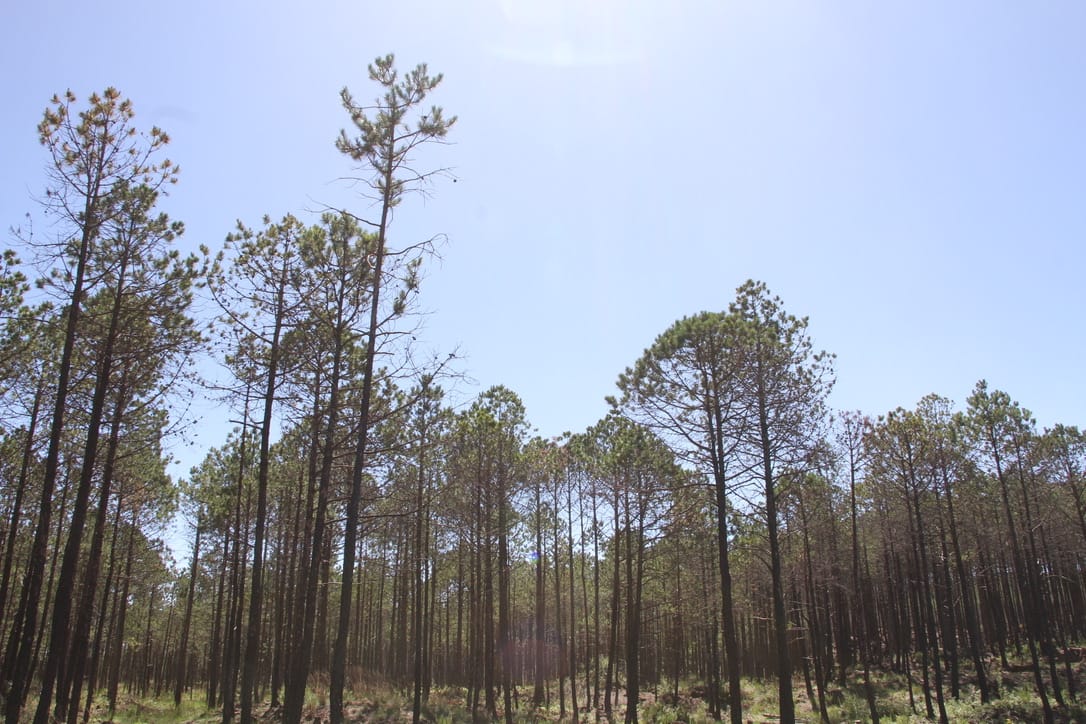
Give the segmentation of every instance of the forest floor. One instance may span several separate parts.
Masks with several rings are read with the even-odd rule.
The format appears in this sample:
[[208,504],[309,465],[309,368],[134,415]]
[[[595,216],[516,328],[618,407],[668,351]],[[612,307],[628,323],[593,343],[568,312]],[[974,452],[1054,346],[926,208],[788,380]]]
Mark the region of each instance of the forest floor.
[[[1019,666],[1003,672],[995,665],[991,673],[998,678],[1002,697],[982,705],[978,691],[971,685],[963,686],[958,699],[953,699],[947,686],[945,705],[950,722],[1043,722],[1041,704],[1035,693],[1030,672]],[[175,709],[171,698],[151,699],[122,698],[121,706],[112,720],[104,709],[95,708],[90,721],[106,724],[209,724],[222,721],[222,710],[207,710],[198,695],[186,698],[180,709]],[[647,691],[640,697],[639,721],[700,724],[712,722],[705,700],[698,695],[704,690],[693,682],[685,682],[677,699],[671,693],[670,685]],[[903,675],[886,672],[872,673],[881,720],[886,724],[918,724],[934,720],[925,716],[926,704],[919,681],[913,681],[911,704],[908,681]],[[404,690],[373,683],[351,698],[345,712],[346,721],[397,724],[411,721],[411,698]],[[870,719],[862,685],[857,676],[841,688],[834,685],[827,689],[827,711],[830,722],[862,722]],[[439,724],[474,724],[461,689],[434,688],[422,711],[423,721]],[[744,721],[765,724],[778,722],[775,681],[743,680]],[[562,718],[556,686],[550,686],[548,703],[538,709],[530,707],[530,687],[520,687],[515,721],[519,724],[573,721],[568,711]],[[319,685],[312,690],[301,720],[307,724],[323,724],[329,721],[326,696]],[[819,723],[818,703],[809,701],[802,677],[794,681],[797,721]],[[1086,706],[1072,700],[1064,689],[1065,707],[1054,706],[1057,723],[1086,722]],[[281,711],[264,706],[256,711],[258,722],[282,722]],[[607,721],[605,714],[582,706],[578,716],[581,721]],[[1075,679],[1080,691],[1086,681],[1086,664],[1075,665]],[[620,694],[613,713],[620,720],[627,704]]]

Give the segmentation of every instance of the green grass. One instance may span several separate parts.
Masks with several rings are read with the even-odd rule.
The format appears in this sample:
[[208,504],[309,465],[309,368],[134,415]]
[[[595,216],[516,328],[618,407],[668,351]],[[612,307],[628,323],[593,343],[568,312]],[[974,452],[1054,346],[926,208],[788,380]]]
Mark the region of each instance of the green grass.
[[112,722],[116,724],[171,724],[213,722],[221,721],[221,710],[208,710],[201,699],[183,697],[180,708],[174,706],[172,695],[155,698],[137,698],[121,694],[118,699],[117,708],[111,721],[108,710],[108,702],[104,696],[97,697],[94,702],[91,714],[91,722]]
[[[959,700],[950,699],[948,686],[945,705],[950,722],[1000,723],[1042,721],[1041,705],[1034,692],[1031,675],[1024,671],[1003,672],[993,665],[991,673],[1001,686],[1001,697],[982,705],[977,689],[964,683]],[[410,722],[411,696],[385,680],[358,672],[347,695],[346,720],[350,722]],[[120,698],[114,724],[200,724],[220,721],[221,711],[207,711],[201,696],[186,696],[179,710],[174,708],[171,696],[153,699]],[[706,700],[691,694],[698,689],[704,690],[704,682],[692,680],[682,681],[678,698],[671,696],[670,682],[659,686],[660,697],[654,697],[649,686],[638,708],[641,722],[701,724],[712,722]],[[881,720],[887,724],[918,724],[931,721],[924,716],[926,706],[919,682],[914,681],[915,712],[909,703],[908,683],[904,675],[882,670],[871,673]],[[860,675],[855,672],[841,689],[832,684],[827,691],[829,720],[834,723],[869,721],[868,708]],[[422,720],[436,724],[474,724],[461,687],[434,687],[422,710]],[[744,722],[774,722],[778,712],[776,680],[743,679]],[[530,704],[531,686],[521,686],[514,721],[520,724],[572,721],[570,713],[560,717],[555,681],[550,684],[550,704],[535,709]],[[302,721],[327,720],[327,683],[318,677],[309,683]],[[820,722],[817,703],[808,701],[803,678],[797,676],[793,688],[799,721]],[[1069,705],[1055,710],[1057,723],[1086,722],[1086,707],[1069,701]],[[92,721],[110,722],[104,699],[97,700]],[[1086,681],[1086,667],[1079,665],[1075,673],[1080,691]],[[614,719],[620,722],[626,707],[621,698],[614,711]],[[594,721],[594,713],[581,711],[581,721]]]

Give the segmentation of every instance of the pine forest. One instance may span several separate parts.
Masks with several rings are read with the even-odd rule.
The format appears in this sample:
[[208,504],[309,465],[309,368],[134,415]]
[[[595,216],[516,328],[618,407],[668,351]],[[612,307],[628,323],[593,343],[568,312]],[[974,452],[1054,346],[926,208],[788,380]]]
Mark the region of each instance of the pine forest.
[[[19,229],[0,269],[0,387],[0,698],[7,723],[177,721],[649,722],[1083,721],[1086,665],[1086,434],[1070,424],[1041,428],[1015,397],[980,380],[971,390],[943,390],[886,412],[831,409],[836,357],[817,345],[817,325],[754,279],[663,329],[645,329],[645,352],[616,373],[606,415],[590,428],[542,439],[516,391],[500,385],[464,394],[469,370],[452,350],[429,351],[417,340],[425,274],[439,275],[434,241],[398,234],[400,202],[456,181],[449,169],[426,166],[428,148],[452,142],[461,122],[432,101],[443,79],[422,65],[404,71],[389,55],[372,62],[366,87],[341,92],[344,129],[335,141],[357,205],[245,220],[196,253],[183,252],[184,225],[161,209],[172,186],[184,182],[164,129],[143,125],[134,100],[115,90],[53,96],[37,126],[47,186],[36,200],[48,224]],[[219,399],[233,429],[184,475],[170,475],[170,441],[186,434],[188,404],[197,393]]]

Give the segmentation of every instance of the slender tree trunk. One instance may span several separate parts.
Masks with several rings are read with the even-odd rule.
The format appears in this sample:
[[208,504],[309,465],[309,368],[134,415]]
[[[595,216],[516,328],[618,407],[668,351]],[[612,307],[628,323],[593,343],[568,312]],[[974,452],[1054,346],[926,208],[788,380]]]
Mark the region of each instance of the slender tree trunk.
[[626,574],[627,578],[626,659],[627,680],[626,685],[627,705],[625,715],[625,724],[637,724],[641,676],[640,666],[641,630],[641,596],[643,584],[644,560],[644,513],[643,506],[639,505],[637,522],[632,525],[629,518],[630,506],[627,499],[626,537],[627,541]]
[[238,466],[235,491],[233,528],[235,541],[232,554],[231,594],[228,606],[227,624],[224,640],[224,660],[222,690],[223,703],[222,724],[230,724],[235,715],[238,663],[241,653],[241,615],[244,609],[244,583],[245,579],[243,550],[246,543],[247,521],[243,524],[242,511],[242,501],[245,485],[247,455],[249,391],[247,386],[245,401],[242,432],[238,448]]
[[151,585],[148,597],[148,604],[142,645],[140,649],[141,653],[141,658],[139,691],[141,697],[146,697],[150,688],[154,663],[154,657],[152,633],[152,626],[155,600],[158,589],[157,585]]
[[95,475],[101,424],[104,416],[106,399],[110,386],[115,344],[119,335],[122,304],[126,291],[125,282],[128,260],[126,255],[119,269],[107,334],[97,361],[94,392],[92,398],[79,480],[57,586],[48,648],[40,685],[40,696],[34,720],[34,724],[48,724],[55,686],[57,695],[55,718],[62,719],[66,713],[67,693],[65,665],[69,651],[70,621],[75,583],[90,495]]
[[130,523],[123,584],[121,594],[118,599],[119,605],[119,610],[117,614],[117,621],[114,632],[107,691],[110,718],[112,718],[116,708],[122,659],[128,604],[128,597],[132,573],[136,531],[136,515],[133,511],[133,521]]
[[92,534],[91,547],[86,562],[80,597],[83,601],[76,609],[76,622],[68,654],[69,668],[65,680],[58,682],[58,705],[55,715],[58,719],[62,713],[61,707],[66,707],[68,724],[75,724],[78,719],[83,680],[87,664],[90,634],[105,534],[105,527],[119,443],[121,425],[127,397],[127,370],[118,383],[107,449],[106,459],[99,488],[99,496]]
[[[13,499],[9,527],[5,540],[3,568],[0,577],[0,631],[7,631],[7,617],[10,576],[13,564],[16,539],[19,529],[23,501],[28,481],[30,464],[34,456],[34,438],[45,390],[45,378],[43,374],[39,381],[35,394],[23,448],[20,469]],[[0,681],[9,681],[6,671],[7,664],[6,659],[0,670]]]
[[493,571],[494,565],[493,539],[495,522],[493,508],[492,493],[489,483],[489,475],[484,477],[480,471],[478,483],[484,487],[484,501],[483,576],[483,648],[484,662],[483,671],[484,703],[487,714],[493,718],[497,718],[495,691],[497,679],[496,671],[497,661],[495,641],[495,587]]
[[90,663],[88,679],[87,695],[82,717],[83,724],[88,722],[93,699],[97,692],[98,672],[102,669],[103,639],[107,613],[111,596],[115,599],[114,586],[114,577],[117,559],[117,539],[119,534],[123,504],[123,483],[118,492],[118,502],[114,516],[112,527],[109,551],[109,562],[106,579],[104,584]]
[[728,511],[725,470],[725,445],[723,437],[724,423],[719,405],[713,405],[708,417],[712,422],[710,433],[713,453],[712,467],[717,513],[717,529],[721,599],[721,613],[725,654],[728,678],[729,712],[731,724],[742,724],[742,696],[740,680],[740,654],[736,634],[731,572],[730,568],[727,519]]
[[428,575],[428,584],[424,604],[423,637],[424,643],[422,651],[423,655],[422,686],[421,696],[423,701],[429,701],[431,684],[434,679],[434,654],[436,650],[435,641],[435,619],[439,620],[439,616],[436,612],[438,569],[437,553],[432,542],[433,535],[431,528],[432,512],[430,506],[431,493],[428,489],[424,503],[423,521],[425,526],[423,544]]
[[[326,521],[335,448],[336,430],[339,416],[340,380],[343,352],[341,339],[337,336],[329,385],[329,398],[315,514],[312,531],[312,542],[308,561],[303,561],[301,568],[303,582],[299,593],[301,625],[294,649],[285,694],[284,719],[291,722],[300,720],[308,677],[314,637],[314,622],[317,605],[318,580],[325,547]],[[351,551],[351,566],[353,570],[353,535],[347,550]],[[342,696],[342,677],[341,673],[339,695]],[[348,581],[344,579],[343,586],[349,590]],[[333,717],[337,710],[337,706],[332,706]],[[342,717],[341,704],[338,709]]]
[[544,625],[545,617],[545,584],[542,528],[541,479],[537,477],[534,488],[535,558],[535,595],[534,650],[534,685],[532,703],[538,709],[544,703],[545,661]]
[[174,693],[174,706],[180,708],[182,695],[186,682],[186,673],[190,627],[195,595],[195,584],[198,573],[198,569],[202,526],[202,519],[198,516],[196,526],[190,570],[190,580],[186,600],[186,604],[180,639]]
[[[19,724],[20,715],[32,674],[31,657],[38,631],[38,617],[51,522],[52,502],[59,469],[60,449],[67,410],[67,399],[76,334],[81,316],[86,272],[91,245],[99,231],[99,190],[102,179],[105,144],[104,138],[97,157],[99,162],[97,179],[90,184],[83,216],[83,223],[71,297],[66,314],[64,339],[58,371],[57,385],[44,470],[39,515],[23,585],[24,591],[17,615],[17,636],[11,637],[16,648],[5,657],[5,675],[11,682],[5,704],[6,724]],[[47,674],[48,688],[43,685],[41,700],[46,701],[43,717],[47,716],[57,664],[53,663],[52,673]]]
[[1019,543],[1017,530],[1011,510],[1009,489],[994,432],[989,429],[989,438],[1001,491],[1003,505],[1008,527],[1015,567],[1015,577],[1025,613],[1028,628],[1027,643],[1029,649],[1036,690],[1041,700],[1045,724],[1051,724],[1055,719],[1041,671],[1037,647],[1035,619],[1032,602],[1033,595],[1030,589],[1029,578],[1022,550]]
[[593,547],[593,590],[594,594],[593,609],[593,672],[592,707],[598,720],[599,714],[600,672],[600,602],[600,561],[599,544],[600,524],[597,513],[598,511],[595,484],[593,482],[592,507]]
[[863,591],[860,574],[860,554],[856,492],[856,469],[858,464],[853,447],[850,443],[848,450],[849,458],[849,488],[852,556],[852,584],[851,592],[853,607],[853,614],[859,628],[858,633],[860,639],[858,646],[862,664],[865,697],[868,705],[868,711],[872,724],[879,724],[880,719],[870,673],[871,643],[867,623],[868,618],[865,611]]
[[716,573],[714,563],[699,555],[702,577],[701,590],[707,621],[702,624],[706,655],[700,658],[704,661],[707,690],[707,702],[710,715],[714,720],[721,720],[721,669],[720,652],[718,640],[719,636],[718,620],[714,600],[716,595],[715,584]]
[[673,678],[672,697],[677,703],[679,699],[679,692],[680,678],[684,672],[684,662],[683,651],[685,644],[684,633],[682,600],[683,594],[682,561],[677,561],[674,570],[674,577],[672,606],[675,612],[672,637],[673,655]]
[[768,540],[769,545],[778,684],[778,694],[780,710],[780,720],[785,724],[794,724],[795,712],[792,694],[792,670],[788,646],[788,626],[784,603],[778,525],[776,482],[772,465],[771,441],[768,420],[768,405],[764,371],[761,362],[761,351],[759,350],[757,382],[759,425]]
[[722,602],[722,617],[726,663],[728,675],[729,709],[731,724],[742,724],[742,702],[740,678],[740,655],[736,636],[733,597],[728,547],[727,518],[727,507],[723,477],[716,485],[719,566]]
[[382,288],[388,226],[395,195],[393,172],[398,124],[392,121],[388,126],[386,138],[382,142],[390,152],[387,164],[381,171],[383,177],[382,194],[382,209],[377,235],[377,247],[372,256],[373,278],[369,301],[370,316],[366,339],[366,353],[364,361],[361,397],[359,408],[360,419],[353,465],[350,491],[346,511],[342,590],[337,635],[332,654],[330,697],[330,714],[332,724],[342,724],[343,689],[345,681],[346,648],[349,625],[357,535],[361,505],[362,485],[367,458],[367,448],[371,422],[370,412],[377,338],[380,327],[380,293]]
[[221,643],[224,611],[224,600],[226,593],[226,577],[229,564],[230,541],[228,533],[223,535],[222,549],[214,610],[209,652],[210,658],[208,670],[207,708],[212,709],[217,707],[219,700],[219,672],[222,659],[222,647]]
[[578,517],[580,532],[580,574],[582,609],[582,622],[584,634],[583,658],[584,666],[585,710],[589,709],[592,704],[592,680],[591,676],[592,664],[591,640],[589,634],[591,627],[587,575],[588,559],[586,553],[586,537],[584,528],[585,514],[583,488],[582,493],[578,497]]
[[1043,535],[1043,528],[1035,523],[1032,512],[1033,502],[1028,479],[1032,477],[1032,473],[1026,474],[1028,463],[1024,458],[1024,453],[1018,436],[1015,441],[1017,477],[1020,489],[1026,536],[1026,547],[1024,559],[1030,600],[1028,609],[1032,609],[1033,632],[1047,661],[1054,697],[1058,706],[1065,706],[1055,659],[1055,648],[1052,635],[1053,615],[1050,611],[1046,594],[1047,588],[1041,578],[1037,562],[1041,560],[1040,552],[1037,547],[1035,531],[1040,528]]
[[620,525],[619,521],[621,513],[619,493],[619,489],[616,482],[614,492],[613,514],[614,522],[614,532],[612,540],[612,545],[614,550],[613,561],[610,629],[608,651],[608,659],[605,676],[604,710],[609,721],[612,716],[612,693],[615,689],[614,682],[614,674],[617,656],[620,588]]
[[425,451],[427,444],[425,419],[420,433],[418,458],[416,462],[417,468],[414,532],[414,601],[412,627],[413,655],[413,694],[412,717],[414,724],[419,724],[421,711],[424,646],[423,635],[423,612],[422,608],[423,588],[423,569],[425,552],[423,546],[425,479],[429,472],[426,466]]
[[[813,711],[817,705],[820,710],[824,707],[825,699],[820,688],[816,695],[811,675],[811,659],[817,657],[816,652],[813,656],[808,650],[809,644],[813,652],[814,643],[810,640],[814,637],[810,626],[804,626],[802,619],[810,614],[801,611],[802,606],[798,605],[792,609],[793,625],[804,631],[799,638],[799,652],[807,698],[810,706]],[[792,599],[798,602],[805,599],[801,599],[797,591],[797,585],[794,577],[791,582]]]
[[563,627],[564,618],[561,597],[560,520],[558,514],[558,482],[556,478],[554,501],[555,505],[553,535],[553,548],[555,592],[555,621],[558,655],[557,659],[558,679],[558,688],[560,707],[560,718],[564,718],[566,714],[565,681],[566,667],[566,642]]
[[954,505],[954,492],[951,485],[949,476],[944,468],[943,479],[946,496],[952,552],[962,598],[962,602],[969,642],[969,653],[973,662],[982,704],[988,703],[991,697],[986,668],[983,658],[983,646],[975,608],[975,600],[972,582],[973,578],[966,570],[962,554]]
[[948,660],[951,683],[951,696],[956,700],[960,699],[960,669],[957,636],[958,627],[953,602],[953,585],[948,547],[941,517],[938,522],[942,564],[936,561],[936,568],[942,575],[935,583],[936,604],[940,611],[939,619],[942,625],[942,638],[945,655]]
[[288,258],[284,255],[276,292],[276,301],[272,339],[268,355],[268,364],[261,430],[257,484],[257,506],[253,545],[252,579],[246,643],[241,675],[241,695],[240,724],[250,724],[252,720],[253,690],[260,649],[263,594],[263,574],[265,535],[267,512],[267,492],[269,477],[271,429],[280,353],[280,339],[285,311],[284,299],[288,268]]
[[470,586],[471,598],[469,604],[470,661],[469,700],[473,720],[478,717],[479,699],[483,681],[483,673],[486,665],[484,659],[486,655],[485,651],[483,573],[482,557],[484,553],[483,546],[483,538],[485,534],[482,499],[482,485],[477,481],[475,488],[475,500],[472,533],[472,559],[470,563]]
[[[50,558],[49,575],[45,590],[45,598],[42,608],[43,622],[35,642],[33,654],[30,667],[32,671],[39,671],[39,665],[41,661],[41,649],[48,639],[44,629],[44,621],[50,617],[53,604],[54,585],[59,568],[59,561],[64,548],[62,542],[65,531],[64,526],[58,524],[53,538],[52,553]],[[61,521],[65,519],[68,508],[69,496],[73,487],[68,479],[71,471],[68,471],[65,476],[57,518]]]
[[[457,611],[455,653],[455,660],[459,662],[465,661],[465,653],[463,645],[463,610],[464,598],[463,593],[465,577],[465,572],[463,558],[463,551],[465,544],[463,530],[458,533],[457,558]],[[455,681],[459,685],[467,682],[461,669],[457,673]]]
[[[808,697],[814,706],[816,700],[821,720],[827,724],[829,720],[825,694],[826,672],[821,653],[821,633],[816,604],[815,582],[809,534],[810,524],[802,491],[797,496],[798,509],[801,517],[805,576],[805,584],[807,603],[808,632],[811,643],[811,650],[815,671],[815,684],[817,688],[817,700],[811,696],[810,687],[808,682]],[[805,680],[809,681],[808,666],[804,662]]]
[[914,484],[913,491],[913,506],[916,525],[916,546],[919,554],[918,563],[919,576],[921,580],[920,594],[923,602],[920,613],[921,626],[926,624],[927,636],[932,654],[932,660],[934,669],[936,698],[941,724],[948,722],[943,685],[942,657],[940,652],[938,623],[934,608],[935,595],[931,589],[931,581],[935,574],[932,570],[928,558],[926,536],[921,513],[918,488]]
[[280,510],[284,512],[285,519],[292,510],[292,521],[290,525],[284,525],[285,544],[281,544],[277,554],[276,585],[275,597],[273,653],[271,671],[271,709],[277,709],[280,705],[280,691],[282,684],[284,650],[286,643],[285,626],[289,616],[290,597],[288,591],[287,578],[293,573],[301,504],[297,500],[292,506],[289,502],[289,494],[284,490],[284,500]]
[[510,608],[511,566],[508,545],[508,483],[504,460],[499,452],[498,469],[498,523],[499,593],[498,638],[500,657],[500,682],[503,694],[503,713],[506,724],[512,724],[513,717],[511,691],[512,685],[511,670],[513,662],[512,642],[510,632]]
[[577,658],[576,635],[576,614],[574,580],[574,557],[572,520],[573,516],[572,497],[572,482],[567,476],[567,494],[566,507],[567,515],[568,549],[567,553],[569,564],[568,574],[569,594],[569,673],[572,719],[574,724],[579,721],[579,710],[577,692]]

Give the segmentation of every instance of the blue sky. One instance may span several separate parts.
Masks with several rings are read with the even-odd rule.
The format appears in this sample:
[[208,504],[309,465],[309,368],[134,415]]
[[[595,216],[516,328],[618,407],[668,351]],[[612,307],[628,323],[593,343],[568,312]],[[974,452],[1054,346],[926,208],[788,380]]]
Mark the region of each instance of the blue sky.
[[[366,208],[338,179],[351,170],[332,142],[347,120],[337,93],[346,84],[360,100],[373,96],[364,67],[377,55],[395,51],[401,68],[424,62],[446,77],[434,100],[459,119],[447,146],[430,150],[419,161],[453,168],[458,179],[401,208],[392,233],[400,245],[444,233],[443,261],[428,264],[421,302],[431,313],[422,337],[441,354],[458,347],[477,386],[459,385],[461,398],[498,383],[522,395],[532,422],[544,436],[582,429],[603,415],[616,378],[674,319],[706,309],[724,309],[747,277],[764,280],[794,314],[808,316],[815,345],[837,354],[838,380],[831,405],[879,414],[934,392],[962,401],[981,377],[1033,410],[1041,424],[1085,424],[1086,386],[1083,382],[1086,240],[1086,8],[1082,2],[631,2],[616,0],[468,0],[459,3],[273,2],[119,2],[13,2],[3,10],[0,225],[20,224],[45,182],[34,128],[51,94],[70,88],[81,98],[112,84],[133,100],[140,125],[159,124],[174,138],[168,155],[182,167],[181,182],[163,206],[188,227],[182,245],[218,248],[238,218],[254,226],[264,214],[302,216],[326,204]],[[222,437],[221,413],[204,406],[196,446],[175,450],[188,467]]]

